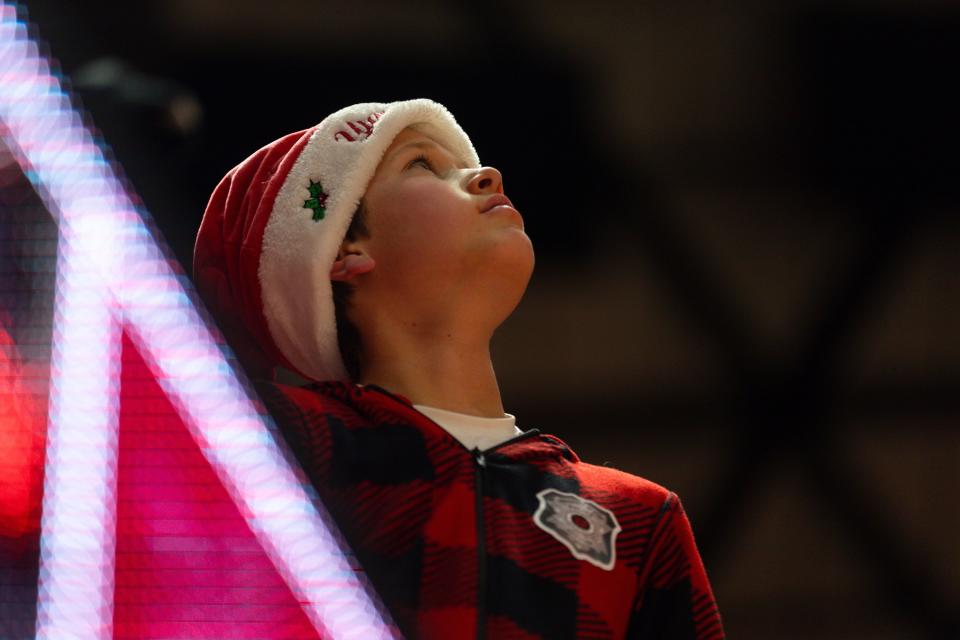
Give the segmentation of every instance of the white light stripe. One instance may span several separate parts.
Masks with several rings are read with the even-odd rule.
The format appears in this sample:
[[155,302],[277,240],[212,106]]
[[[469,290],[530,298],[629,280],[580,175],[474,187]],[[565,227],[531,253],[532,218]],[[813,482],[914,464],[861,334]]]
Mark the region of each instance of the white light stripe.
[[65,224],[60,229],[51,369],[51,392],[48,423],[38,593],[37,638],[106,638],[112,637],[115,538],[119,333],[107,290],[99,274],[99,268],[73,245],[79,240]]
[[[56,312],[62,315],[81,302],[72,299],[75,288],[94,287],[89,267],[93,264],[159,380],[265,550],[322,636],[334,638],[370,638],[393,637],[380,615],[384,610],[364,579],[351,568],[326,524],[329,517],[313,504],[271,438],[267,428],[190,301],[183,286],[81,120],[17,17],[14,7],[0,1],[0,118],[6,126],[6,142],[60,225],[63,238],[60,269],[67,280],[82,272],[81,281],[61,289],[72,297]],[[43,589],[38,607],[39,627],[52,630],[70,629],[76,617],[74,593],[59,588],[65,578],[75,578],[53,552],[78,548],[107,550],[103,533],[86,530],[79,544],[72,517],[103,523],[110,513],[80,514],[61,511],[61,465],[49,476],[51,500],[45,500],[42,546],[47,551]],[[57,383],[93,375],[78,376],[76,355],[98,339],[96,329],[104,320],[96,313],[76,322],[58,320]],[[68,436],[87,432],[65,428],[68,403],[86,399],[67,397],[62,383],[51,386],[51,446],[56,454],[51,460],[71,459],[81,452]],[[90,592],[84,606],[84,630],[70,632],[95,638],[109,635],[113,572],[111,555],[110,583]],[[108,402],[105,414],[95,405],[69,416],[83,416],[83,429],[101,430],[95,445],[113,452],[115,434]],[[116,340],[112,329],[99,347],[109,350]],[[96,299],[103,315],[111,306],[104,296]],[[110,476],[98,490],[111,497]],[[96,371],[99,384],[115,379]],[[92,571],[90,562],[77,565]],[[100,463],[109,468],[109,455]],[[72,539],[61,538],[69,530]]]

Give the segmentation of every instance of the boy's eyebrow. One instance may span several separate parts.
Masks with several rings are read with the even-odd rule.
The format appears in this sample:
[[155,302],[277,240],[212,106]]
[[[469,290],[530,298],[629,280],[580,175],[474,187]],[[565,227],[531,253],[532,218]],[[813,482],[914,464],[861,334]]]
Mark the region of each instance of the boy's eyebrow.
[[455,158],[446,148],[434,141],[427,139],[425,140],[416,140],[408,142],[396,148],[388,154],[387,159],[392,159],[393,157],[410,148],[415,148],[424,149],[433,148],[440,149],[453,158],[456,165],[460,168],[466,168],[465,165]]

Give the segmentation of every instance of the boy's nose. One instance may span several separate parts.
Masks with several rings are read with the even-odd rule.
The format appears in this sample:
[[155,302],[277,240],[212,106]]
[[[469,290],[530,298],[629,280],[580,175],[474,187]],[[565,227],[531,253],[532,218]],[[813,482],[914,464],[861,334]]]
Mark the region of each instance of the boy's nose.
[[494,193],[503,193],[502,176],[498,170],[492,167],[482,167],[474,172],[467,184],[467,190],[471,193],[475,194]]

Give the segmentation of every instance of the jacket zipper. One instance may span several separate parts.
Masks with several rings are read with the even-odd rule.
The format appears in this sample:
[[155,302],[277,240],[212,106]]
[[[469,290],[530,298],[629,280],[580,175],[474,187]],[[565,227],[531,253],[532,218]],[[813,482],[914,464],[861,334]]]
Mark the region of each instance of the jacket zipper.
[[471,451],[476,465],[475,472],[475,507],[476,515],[478,568],[477,577],[477,629],[476,636],[477,640],[484,640],[485,636],[486,610],[486,593],[487,571],[485,529],[483,503],[486,462],[486,453],[519,440],[530,438],[539,434],[539,429],[532,429],[484,451],[475,448]]
[[[486,587],[487,577],[485,533],[483,510],[483,503],[484,471],[486,467],[486,458],[485,454],[519,441],[531,438],[540,434],[539,429],[533,428],[483,451],[476,448],[469,450],[455,438],[449,436],[455,443],[472,455],[476,466],[475,471],[475,515],[477,534],[478,575],[477,590],[477,640],[484,640],[486,623]],[[423,415],[382,388],[371,385],[369,388],[389,397],[406,409],[416,412],[426,420],[435,424],[440,430],[444,429],[428,417]]]
[[483,640],[485,636],[486,596],[486,555],[485,532],[483,512],[483,491],[484,479],[483,472],[486,466],[486,461],[484,453],[478,449],[474,449],[473,453],[476,466],[476,481],[475,494],[477,537],[478,570],[477,587],[477,629],[476,636],[477,640]]

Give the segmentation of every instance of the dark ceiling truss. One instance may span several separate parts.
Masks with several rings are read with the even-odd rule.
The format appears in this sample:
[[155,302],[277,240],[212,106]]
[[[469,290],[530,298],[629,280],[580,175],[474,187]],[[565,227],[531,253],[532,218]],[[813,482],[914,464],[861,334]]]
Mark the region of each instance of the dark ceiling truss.
[[[853,394],[839,390],[839,367],[866,320],[885,301],[886,283],[909,263],[913,241],[932,220],[897,199],[874,203],[871,217],[844,270],[828,283],[817,310],[790,357],[771,361],[751,334],[745,315],[734,303],[703,258],[698,256],[663,206],[650,208],[635,218],[635,235],[676,304],[708,339],[723,367],[736,382],[732,395],[722,401],[733,418],[736,444],[711,487],[691,510],[700,514],[696,524],[698,545],[714,576],[734,569],[723,562],[735,545],[735,533],[750,516],[750,507],[763,483],[780,472],[787,461],[798,471],[838,533],[860,551],[859,560],[870,570],[885,601],[903,613],[928,638],[960,637],[960,616],[936,585],[943,584],[935,567],[925,566],[914,550],[924,544],[903,534],[890,517],[883,500],[856,469],[854,454],[842,443],[840,412],[862,411],[870,415],[872,403],[856,402]],[[929,414],[928,400],[936,412],[960,416],[960,386],[933,387],[913,385],[893,391],[893,400],[887,398],[884,409],[902,417]]]

